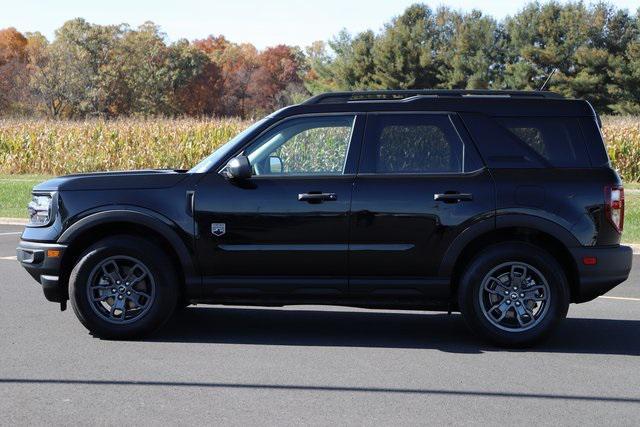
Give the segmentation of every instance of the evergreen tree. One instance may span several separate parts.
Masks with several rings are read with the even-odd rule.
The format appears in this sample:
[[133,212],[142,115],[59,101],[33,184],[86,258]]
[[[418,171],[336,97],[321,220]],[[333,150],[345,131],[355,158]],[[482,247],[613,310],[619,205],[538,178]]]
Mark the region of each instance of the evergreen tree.
[[421,4],[412,5],[401,15],[390,22],[374,44],[373,52],[375,68],[375,73],[373,77],[375,88],[380,89],[394,89],[435,88],[439,86],[437,49],[438,33],[435,17],[432,11],[428,6]]

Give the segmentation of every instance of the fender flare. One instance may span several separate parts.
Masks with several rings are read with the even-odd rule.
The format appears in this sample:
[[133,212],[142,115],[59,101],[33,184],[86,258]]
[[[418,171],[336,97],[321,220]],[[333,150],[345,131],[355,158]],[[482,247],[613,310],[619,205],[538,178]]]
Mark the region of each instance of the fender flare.
[[200,288],[201,279],[194,265],[195,255],[185,242],[179,235],[179,226],[162,215],[150,210],[136,207],[124,206],[108,206],[101,210],[92,212],[73,223],[58,238],[57,242],[63,244],[71,244],[78,236],[95,227],[111,223],[123,222],[135,225],[141,225],[153,230],[167,240],[177,255],[185,275],[186,290],[190,293]]
[[539,216],[528,214],[518,214],[517,213],[500,215],[496,217],[485,219],[470,226],[457,236],[449,246],[442,259],[439,270],[439,277],[451,277],[457,260],[468,244],[484,234],[502,229],[514,227],[521,227],[536,230],[552,236],[561,242],[566,248],[577,247],[581,246],[577,238],[566,228],[551,220]]

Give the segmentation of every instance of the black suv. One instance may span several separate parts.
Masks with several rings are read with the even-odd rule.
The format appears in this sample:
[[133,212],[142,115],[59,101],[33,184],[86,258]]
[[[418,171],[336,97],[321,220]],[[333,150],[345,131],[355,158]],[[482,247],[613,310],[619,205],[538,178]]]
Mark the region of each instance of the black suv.
[[53,179],[35,187],[29,208],[30,220],[17,250],[18,260],[42,286],[47,299],[65,305],[69,299],[78,318],[95,336],[132,339],[154,331],[167,320],[175,309],[193,303],[277,306],[297,304],[324,304],[386,309],[461,311],[470,329],[499,345],[524,346],[546,337],[567,314],[568,304],[590,301],[628,278],[633,252],[620,244],[624,215],[624,194],[619,175],[612,169],[600,134],[599,118],[587,101],[566,99],[549,92],[436,91],[331,92],[280,110],[254,124],[189,171],[148,170],[74,175]]

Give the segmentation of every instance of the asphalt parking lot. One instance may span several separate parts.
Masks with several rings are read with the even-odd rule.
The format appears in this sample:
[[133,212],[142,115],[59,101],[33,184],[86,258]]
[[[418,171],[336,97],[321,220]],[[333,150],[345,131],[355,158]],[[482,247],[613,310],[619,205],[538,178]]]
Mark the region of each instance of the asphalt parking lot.
[[635,268],[630,279],[604,297],[584,305],[573,305],[559,332],[546,344],[526,351],[507,351],[486,345],[469,334],[457,314],[358,310],[334,307],[292,307],[280,309],[232,308],[195,305],[176,315],[165,328],[149,340],[133,342],[105,341],[91,337],[69,310],[61,314],[57,305],[46,302],[38,286],[13,258],[20,226],[0,226],[0,425],[46,424],[238,424],[284,425],[299,424],[487,424],[638,425],[640,409],[640,256],[634,256]]

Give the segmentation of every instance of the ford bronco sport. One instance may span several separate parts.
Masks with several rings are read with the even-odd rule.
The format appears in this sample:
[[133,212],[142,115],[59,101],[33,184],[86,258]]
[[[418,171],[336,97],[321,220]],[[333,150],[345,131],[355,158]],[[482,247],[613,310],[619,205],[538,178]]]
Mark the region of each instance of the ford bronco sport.
[[42,286],[46,298],[65,307],[68,299],[80,321],[96,336],[119,339],[139,337],[158,329],[176,308],[196,303],[277,306],[297,304],[322,304],[387,309],[460,311],[469,327],[483,338],[504,346],[528,346],[546,337],[566,315],[570,303],[588,302],[627,279],[631,267],[632,249],[619,245],[624,221],[624,193],[619,176],[611,167],[599,129],[599,118],[588,102],[563,98],[550,92],[421,90],[326,93],[276,112],[252,125],[189,171],[152,170],[82,174],[56,178],[35,186],[28,209],[30,218],[17,249],[18,260]]

